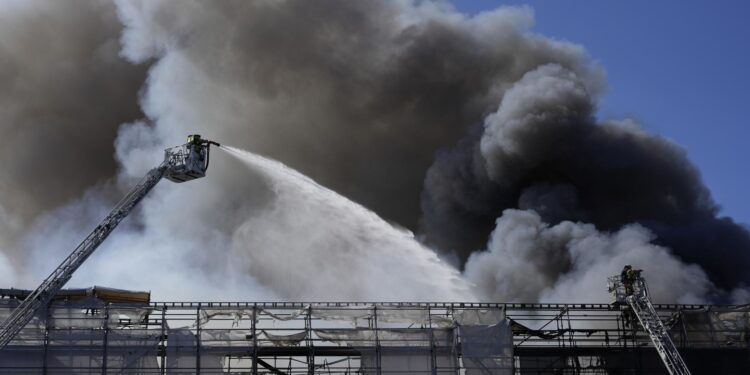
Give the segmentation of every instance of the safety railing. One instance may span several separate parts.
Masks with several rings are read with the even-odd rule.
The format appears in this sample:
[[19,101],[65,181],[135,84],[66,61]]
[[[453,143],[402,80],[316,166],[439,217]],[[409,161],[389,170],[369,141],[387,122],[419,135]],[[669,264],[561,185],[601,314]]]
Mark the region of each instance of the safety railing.
[[[0,373],[27,373],[31,368],[52,370],[63,368],[100,373],[103,365],[114,372],[126,369],[144,373],[186,372],[208,374],[231,373],[393,373],[411,367],[411,373],[511,373],[537,366],[567,369],[603,369],[609,366],[603,359],[609,354],[648,345],[648,336],[623,317],[623,312],[618,306],[599,304],[481,304],[457,303],[327,303],[161,302],[137,305],[94,303],[58,302],[42,316],[36,317],[0,356]],[[722,316],[733,319],[750,313],[748,306],[661,305],[656,310],[681,348],[748,349],[742,329],[707,323],[720,321]],[[9,312],[15,301],[0,298],[0,318]]]

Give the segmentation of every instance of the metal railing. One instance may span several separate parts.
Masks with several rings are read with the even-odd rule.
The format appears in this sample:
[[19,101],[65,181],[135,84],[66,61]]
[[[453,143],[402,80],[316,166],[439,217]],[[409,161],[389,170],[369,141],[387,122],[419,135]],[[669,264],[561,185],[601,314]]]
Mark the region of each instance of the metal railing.
[[[640,349],[650,345],[649,336],[632,322],[625,321],[623,306],[592,304],[404,303],[278,302],[158,302],[140,305],[112,304],[83,305],[72,302],[56,302],[52,309],[35,319],[7,349],[19,356],[55,359],[60,354],[98,359],[78,368],[81,372],[101,373],[102,365],[115,372],[127,365],[127,358],[144,366],[138,373],[165,373],[169,370],[203,374],[264,372],[269,373],[388,373],[399,353],[423,363],[423,373],[458,373],[473,365],[476,371],[487,365],[464,356],[459,314],[504,314],[512,334],[513,358],[500,368],[482,370],[488,373],[518,373],[524,369],[548,367],[575,373],[597,373],[612,368],[614,358],[623,353],[649,353]],[[691,325],[691,317],[712,313],[750,314],[749,306],[657,305],[655,311],[667,325],[678,346],[685,349],[750,350],[741,328]],[[15,301],[0,299],[0,314],[4,316]],[[49,359],[44,367],[51,372],[61,363]],[[7,373],[13,370],[7,362],[0,360],[0,372]],[[728,344],[727,337],[735,337],[734,344]],[[625,366],[636,366],[638,362],[626,362]]]

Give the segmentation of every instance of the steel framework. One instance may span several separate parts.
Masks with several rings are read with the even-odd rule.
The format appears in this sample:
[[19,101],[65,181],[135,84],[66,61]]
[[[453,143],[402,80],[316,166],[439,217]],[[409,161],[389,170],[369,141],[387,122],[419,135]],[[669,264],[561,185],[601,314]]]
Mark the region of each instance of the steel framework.
[[[466,374],[666,374],[665,370],[648,336],[627,306],[603,304],[392,303],[296,302],[161,302],[146,304],[111,303],[91,299],[82,301],[58,301],[41,316],[36,317],[0,354],[0,373],[93,373],[298,374],[401,374],[405,373]],[[655,310],[694,373],[744,374],[750,372],[750,306],[654,305]],[[17,300],[0,298],[0,316],[6,316]]]

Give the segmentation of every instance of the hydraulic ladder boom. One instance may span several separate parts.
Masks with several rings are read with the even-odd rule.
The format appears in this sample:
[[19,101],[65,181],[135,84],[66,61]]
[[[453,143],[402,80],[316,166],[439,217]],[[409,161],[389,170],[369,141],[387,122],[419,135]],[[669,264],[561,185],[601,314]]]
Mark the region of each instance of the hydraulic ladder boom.
[[197,134],[189,137],[189,143],[165,151],[165,159],[159,166],[149,171],[140,181],[112,210],[108,215],[35,290],[24,299],[21,303],[0,326],[0,350],[6,346],[28,323],[39,310],[43,310],[83,263],[104,241],[115,228],[155,186],[164,177],[176,182],[183,182],[204,176],[208,163],[209,145],[218,143],[202,140]]
[[690,372],[655,310],[653,305],[650,300],[644,279],[639,275],[628,287],[620,280],[619,276],[613,276],[608,279],[609,291],[614,294],[618,303],[626,303],[631,309],[648,335],[670,375],[690,375]]

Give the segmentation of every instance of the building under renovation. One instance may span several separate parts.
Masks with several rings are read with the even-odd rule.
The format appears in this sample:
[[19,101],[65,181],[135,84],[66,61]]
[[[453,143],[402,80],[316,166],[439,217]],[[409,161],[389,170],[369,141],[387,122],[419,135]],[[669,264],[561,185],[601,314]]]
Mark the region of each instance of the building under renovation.
[[[589,304],[390,303],[285,303],[151,302],[147,293],[94,288],[62,291],[48,308],[38,313],[0,353],[0,373],[39,374],[101,374],[105,373],[160,374],[561,374],[668,374],[649,336],[625,305]],[[655,305],[656,311],[693,374],[750,374],[750,306]],[[30,291],[1,290],[0,318],[4,319]]]
[[186,144],[166,150],[164,161],[150,172],[117,204],[109,214],[34,291],[0,289],[0,372],[26,374],[395,374],[660,374],[681,375],[706,373],[750,374],[750,306],[652,305],[644,280],[632,269],[632,275],[609,278],[609,289],[617,302],[608,304],[396,303],[285,303],[151,302],[149,293],[100,288],[61,290],[70,277],[162,178],[181,183],[205,176],[209,161],[209,146],[219,144],[191,134]]

